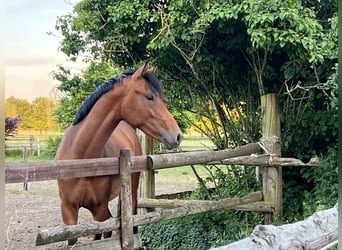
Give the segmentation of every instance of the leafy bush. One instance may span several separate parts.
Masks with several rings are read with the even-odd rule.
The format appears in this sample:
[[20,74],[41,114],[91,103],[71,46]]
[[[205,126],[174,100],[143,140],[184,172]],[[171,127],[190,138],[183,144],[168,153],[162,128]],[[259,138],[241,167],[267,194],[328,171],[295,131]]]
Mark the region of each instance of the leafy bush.
[[49,136],[47,140],[47,150],[46,150],[48,155],[52,157],[54,157],[58,148],[59,145],[62,139],[62,136],[60,135],[56,136]]
[[320,163],[320,167],[314,168],[314,172],[313,176],[308,176],[309,181],[314,181],[314,187],[313,191],[310,195],[308,200],[311,201],[311,200],[315,201],[314,206],[314,211],[319,210],[330,208],[334,206],[337,202],[338,196],[338,176],[337,153],[337,145],[334,147],[330,147],[328,150],[326,155],[322,157]]
[[6,117],[5,120],[5,137],[14,136],[17,132],[19,124],[20,120],[21,122],[21,117],[19,116],[14,118],[10,117]]
[[[261,213],[226,210],[218,210],[166,221],[152,224],[140,227],[140,235],[143,247],[149,249],[207,249],[211,247],[227,244],[248,236],[257,224],[261,224],[263,218]],[[203,181],[216,183],[216,189],[212,194],[211,199],[216,199],[235,196],[242,196],[259,189],[261,185],[256,181],[253,168],[246,169],[240,166],[223,168],[225,167],[212,166],[207,168],[211,176]],[[183,198],[188,199],[208,199],[207,193],[200,186],[189,196]]]
[[259,224],[262,222],[261,214],[249,212],[241,212],[223,210],[219,211],[214,211],[167,221],[147,225],[140,228],[140,235],[143,247],[146,249],[182,249],[186,250],[191,249],[207,249],[211,247],[220,246],[240,239],[246,237],[250,234],[254,227],[250,222],[252,222]]

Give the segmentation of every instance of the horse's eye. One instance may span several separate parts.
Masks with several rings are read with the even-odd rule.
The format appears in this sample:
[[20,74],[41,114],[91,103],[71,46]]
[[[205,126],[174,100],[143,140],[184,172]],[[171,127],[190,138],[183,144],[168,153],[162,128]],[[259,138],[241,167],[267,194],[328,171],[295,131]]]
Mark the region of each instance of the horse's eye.
[[152,101],[153,101],[154,98],[153,95],[147,95],[146,98],[147,100]]

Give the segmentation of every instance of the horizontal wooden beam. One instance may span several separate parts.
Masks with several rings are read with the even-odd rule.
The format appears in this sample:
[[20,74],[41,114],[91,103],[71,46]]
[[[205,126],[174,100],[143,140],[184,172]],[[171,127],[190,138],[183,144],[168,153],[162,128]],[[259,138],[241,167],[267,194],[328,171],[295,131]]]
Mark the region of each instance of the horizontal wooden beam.
[[[10,163],[5,163],[5,183],[19,183],[25,181],[31,182],[32,181],[38,181],[69,178],[74,178],[94,176],[98,176],[118,174],[119,173],[118,168],[119,165],[118,158],[97,158],[95,159],[87,159],[65,160],[56,160],[40,162],[32,162]],[[131,158],[132,172],[142,171],[147,169],[147,161],[146,156],[136,156]]]
[[38,246],[52,243],[81,237],[98,234],[105,232],[114,231],[120,229],[120,221],[116,218],[111,218],[103,222],[94,221],[82,224],[72,225],[61,225],[41,230],[38,234],[36,240],[36,246]]
[[[242,151],[235,149],[229,149],[218,151],[199,151],[183,153],[178,153],[144,156],[137,156],[131,157],[132,172],[138,172],[146,170],[148,165],[150,169],[160,169],[187,165],[196,164],[201,164],[209,162],[217,164],[241,165],[250,166],[278,166],[285,167],[289,166],[310,167],[314,167],[319,166],[319,162],[318,158],[312,158],[307,164],[297,159],[293,158],[271,157],[268,155],[256,155],[254,152],[247,156],[240,156],[236,157],[236,155],[248,153],[259,149],[248,143],[247,148],[243,148]],[[118,158],[99,158],[95,159],[65,160],[58,160],[39,162],[5,163],[5,183],[15,183],[50,180],[68,178],[75,178],[118,174]]]
[[316,157],[311,159],[310,160],[309,162],[305,163],[298,159],[285,157],[273,156],[266,154],[253,154],[246,156],[232,157],[234,158],[225,159],[221,161],[211,162],[214,164],[240,165],[245,166],[273,166],[286,167],[290,166],[305,167],[317,167],[320,165],[319,158]]
[[[183,206],[171,209],[166,209],[141,215],[133,215],[133,225],[136,226],[148,224],[155,222],[176,218],[199,213],[221,209],[229,209],[241,205],[262,200],[262,192],[257,192],[251,193],[243,197],[237,197],[229,198],[217,201],[212,201],[189,205],[191,206]],[[103,222],[97,222],[95,221],[83,224],[71,225],[73,226],[62,225],[42,230],[37,236],[36,241],[36,245],[43,245],[66,240],[76,238],[117,230],[120,228],[120,221],[116,218],[111,218]]]
[[[118,168],[119,166],[118,158],[114,158],[79,159],[71,160],[56,160],[40,162],[32,162],[10,163],[5,163],[5,183],[14,183],[49,180],[55,179],[74,178],[119,174]],[[252,143],[244,146],[233,149],[229,149],[217,151],[201,151],[181,153],[175,153],[159,155],[141,156],[131,156],[131,163],[132,165],[131,172],[140,172],[148,169],[146,168],[155,169],[169,167],[177,167],[192,164],[198,164],[216,160],[222,160],[226,158],[260,152],[261,150],[260,146],[256,143]]]
[[250,203],[247,204],[239,205],[232,209],[244,211],[263,212],[274,213],[275,208],[275,204],[274,202],[270,202],[259,201]]
[[[138,202],[138,207],[141,208],[175,208],[183,206],[194,206],[192,205],[199,206],[204,206],[208,205],[209,206],[216,202],[217,201],[197,200],[181,200],[177,199],[173,200],[165,199],[139,199]],[[235,206],[230,209],[246,211],[263,212],[274,212],[275,204],[271,202],[255,201],[257,202],[252,202],[247,204]],[[223,202],[226,200],[230,201],[228,200],[230,199],[223,199],[219,202]]]
[[[143,208],[175,208],[185,206],[206,206],[208,207],[212,206],[216,206],[219,204],[230,204],[231,201],[235,202],[236,199],[242,199],[240,198],[230,198],[222,199],[217,201],[201,200],[183,200],[177,199],[173,200],[165,199],[154,199],[146,198],[144,199],[139,199],[138,202],[138,207]],[[250,195],[252,196],[256,199],[262,200],[262,192],[256,192]]]
[[152,223],[157,222],[163,220],[167,220],[205,212],[217,210],[222,209],[231,209],[236,206],[258,201],[262,200],[262,192],[258,191],[258,192],[251,193],[245,196],[241,197],[236,197],[219,200],[217,201],[199,202],[196,204],[185,206],[178,207],[171,209],[163,209],[160,211],[151,212],[147,214],[143,215],[138,215],[134,216],[134,225],[143,225]]
[[216,151],[204,150],[206,151],[198,151],[175,153],[170,154],[150,155],[148,157],[148,169],[161,169],[189,165],[200,164],[207,163],[215,161],[220,161],[229,158],[245,155],[255,154],[263,151],[258,143],[252,143],[243,146],[237,147],[233,149],[228,149]]

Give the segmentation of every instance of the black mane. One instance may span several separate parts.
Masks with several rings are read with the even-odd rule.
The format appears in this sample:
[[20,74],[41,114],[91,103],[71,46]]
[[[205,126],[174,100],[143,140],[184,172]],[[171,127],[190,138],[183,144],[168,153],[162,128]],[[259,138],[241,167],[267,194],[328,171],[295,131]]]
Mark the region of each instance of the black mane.
[[[96,88],[95,92],[86,99],[81,107],[80,107],[72,124],[75,125],[82,121],[88,114],[97,101],[99,100],[101,96],[109,91],[113,88],[115,84],[120,84],[125,77],[129,76],[134,74],[135,70],[129,70],[115,77],[111,78],[107,80],[101,85]],[[154,92],[161,96],[162,96],[162,90],[160,86],[159,80],[153,75],[150,73],[145,73],[143,76],[152,90]]]

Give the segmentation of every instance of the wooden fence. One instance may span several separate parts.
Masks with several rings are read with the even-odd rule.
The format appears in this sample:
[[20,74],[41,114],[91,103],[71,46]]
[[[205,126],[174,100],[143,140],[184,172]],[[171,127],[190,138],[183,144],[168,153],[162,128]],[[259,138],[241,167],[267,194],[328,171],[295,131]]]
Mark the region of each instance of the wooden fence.
[[32,135],[29,136],[20,136],[6,137],[5,140],[5,151],[8,151],[19,150],[23,152],[23,160],[26,161],[27,159],[28,154],[32,156],[36,152],[37,156],[39,156],[40,155],[41,147],[40,137],[35,137]]
[[[128,150],[122,150],[119,158],[109,158],[78,160],[68,160],[37,162],[9,163],[5,165],[5,183],[12,183],[21,182],[25,179],[29,181],[37,181],[61,178],[66,178],[96,176],[115,174],[122,174],[122,188],[121,203],[125,208],[120,211],[132,211],[126,208],[131,206],[130,177],[130,173],[139,171],[159,169],[194,164],[198,164],[223,160],[232,162],[241,161],[241,156],[247,160],[248,164],[259,165],[265,164],[265,157],[271,158],[272,165],[276,162],[281,166],[292,165],[299,162],[303,167],[308,165],[295,159],[287,158],[281,158],[269,155],[256,156],[263,151],[262,146],[258,142],[235,148],[217,151],[202,151],[143,156],[137,156],[130,158]],[[68,226],[62,225],[54,228],[42,230],[37,237],[37,245],[47,244],[73,238],[91,235],[102,232],[121,229],[122,240],[116,238],[99,242],[93,242],[87,245],[95,249],[96,245],[99,244],[99,249],[105,247],[105,245],[112,247],[113,245],[120,246],[124,249],[132,249],[133,240],[132,227],[188,215],[213,210],[230,208],[266,212],[271,213],[275,211],[275,203],[264,200],[263,193],[260,191],[241,197],[237,197],[216,201],[178,201],[147,199],[138,200],[139,207],[168,207],[168,209],[153,212],[142,215],[121,214],[121,221],[116,218],[111,219],[105,222],[91,222],[82,225]],[[86,246],[76,246],[80,249],[87,249]]]
[[[121,174],[121,202],[122,207],[120,219],[112,218],[104,222],[90,222],[85,224],[69,226],[62,225],[52,228],[43,230],[37,235],[36,245],[42,245],[95,234],[108,231],[120,230],[120,238],[115,237],[82,245],[73,246],[73,249],[134,249],[133,226],[143,225],[155,222],[218,209],[237,209],[265,212],[265,224],[271,223],[273,215],[281,216],[281,195],[281,168],[288,166],[317,166],[318,162],[313,160],[306,164],[297,159],[280,157],[279,123],[268,120],[267,116],[272,116],[276,120],[280,117],[274,114],[278,109],[271,108],[272,112],[266,112],[268,104],[277,105],[276,97],[271,96],[262,102],[264,119],[263,127],[264,137],[260,142],[248,144],[237,148],[217,151],[200,151],[130,157],[127,149],[121,150],[119,158],[109,158],[37,162],[9,163],[5,165],[5,183],[11,183],[27,181],[36,181],[65,178],[110,175],[115,174]],[[143,199],[138,199],[138,206],[148,208],[160,207],[164,209],[133,216],[130,212],[132,206],[130,173],[174,167],[197,164],[213,163],[214,162],[224,162],[228,164],[263,166],[263,190],[249,194],[243,197],[236,197],[215,201],[194,201]]]

